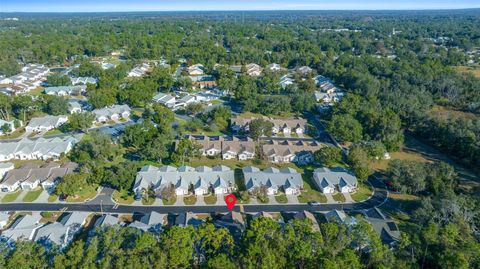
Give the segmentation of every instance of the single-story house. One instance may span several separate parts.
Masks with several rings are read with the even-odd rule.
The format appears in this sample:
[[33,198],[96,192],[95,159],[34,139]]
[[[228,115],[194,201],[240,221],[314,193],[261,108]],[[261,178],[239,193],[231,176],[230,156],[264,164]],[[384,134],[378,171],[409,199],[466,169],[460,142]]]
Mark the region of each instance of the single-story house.
[[14,242],[21,238],[28,240],[33,240],[37,230],[42,226],[39,222],[42,216],[38,215],[24,215],[17,218],[10,227],[6,230],[2,231],[0,238],[8,242]]
[[314,141],[306,141],[300,140],[296,141],[292,140],[279,141],[275,140],[269,140],[266,144],[262,145],[262,151],[264,156],[270,161],[274,163],[287,163],[292,162],[300,164],[305,164],[312,163],[314,159],[313,153],[324,146],[318,142]]
[[95,121],[98,123],[102,123],[106,122],[110,120],[115,121],[117,121],[121,119],[129,119],[131,112],[130,113],[131,109],[128,105],[113,105],[113,106],[100,109],[96,109],[92,111],[95,115]]
[[14,164],[9,162],[5,163],[0,163],[0,179],[3,179],[4,175],[9,171],[14,169]]
[[337,192],[346,193],[350,193],[355,191],[357,187],[358,181],[355,175],[347,170],[339,167],[333,168],[328,168],[324,167],[322,168],[318,168],[314,170],[313,177],[314,181],[319,189],[324,193],[332,193]]
[[160,92],[153,97],[153,101],[161,104],[169,108],[174,108],[176,99],[174,96],[164,93]]
[[25,190],[31,190],[41,185],[44,190],[52,191],[61,178],[67,174],[73,173],[78,167],[77,163],[68,162],[61,165],[56,163],[50,163],[41,167],[34,164],[25,164],[22,168],[9,170],[3,179],[0,183],[0,191],[5,192],[11,192],[20,187]]
[[59,159],[61,155],[68,153],[79,140],[81,135],[72,136],[66,135],[68,136],[60,136],[52,138],[41,138],[35,139],[23,138],[19,141],[11,142],[4,142],[0,141],[0,161],[8,161],[13,159],[26,160],[38,160]]
[[202,195],[211,190],[217,194],[223,194],[232,191],[235,183],[234,178],[234,171],[227,167],[218,165],[214,167],[200,166],[195,168],[187,166],[183,166],[178,168],[170,166],[164,166],[159,168],[152,166],[144,166],[137,174],[133,189],[138,198],[146,189],[151,188],[157,192],[166,187],[174,187],[176,195],[187,195],[192,188],[196,195]]
[[48,87],[44,89],[44,93],[48,95],[66,96],[67,95],[80,95],[85,93],[88,86],[84,85],[76,85],[74,86],[64,86],[52,87]]
[[248,192],[253,192],[261,188],[266,188],[267,195],[273,195],[277,194],[279,189],[282,188],[286,195],[292,195],[299,194],[301,189],[303,189],[303,181],[300,173],[295,170],[291,168],[287,168],[279,169],[271,167],[263,170],[251,166],[247,166],[242,169],[243,174],[246,188]]
[[47,116],[36,118],[32,118],[28,124],[25,128],[27,133],[28,132],[45,132],[51,130],[60,126],[68,121],[68,117],[66,116],[53,116],[49,115]]

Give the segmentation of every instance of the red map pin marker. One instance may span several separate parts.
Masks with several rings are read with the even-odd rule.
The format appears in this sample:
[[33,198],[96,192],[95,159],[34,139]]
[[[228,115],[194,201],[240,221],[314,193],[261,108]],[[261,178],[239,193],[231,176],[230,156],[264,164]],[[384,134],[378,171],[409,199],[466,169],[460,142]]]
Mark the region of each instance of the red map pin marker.
[[235,205],[237,199],[235,195],[231,194],[227,194],[229,195],[226,195],[224,199],[228,209],[231,211],[232,211]]

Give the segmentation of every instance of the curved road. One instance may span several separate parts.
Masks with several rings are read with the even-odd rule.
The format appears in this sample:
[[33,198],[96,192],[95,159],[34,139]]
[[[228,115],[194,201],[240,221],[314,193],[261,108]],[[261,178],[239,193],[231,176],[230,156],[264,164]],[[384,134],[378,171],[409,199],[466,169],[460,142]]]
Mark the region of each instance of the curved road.
[[[229,211],[226,206],[211,205],[205,206],[143,206],[117,205],[109,203],[103,204],[96,199],[92,201],[84,203],[12,203],[0,204],[0,211],[65,211],[69,212],[74,211],[81,211],[124,214],[133,213],[147,213],[153,211],[165,214],[168,213],[181,213],[185,212],[200,213],[224,213]],[[313,206],[306,204],[277,204],[271,205],[267,204],[247,205],[243,205],[243,211],[251,213],[263,211],[269,212],[296,211],[308,210],[313,211],[327,211],[335,209],[349,211],[359,211],[382,205],[388,198],[388,192],[384,187],[383,183],[376,179],[371,178],[369,181],[375,188],[374,196],[364,202],[356,203],[322,204],[317,206]],[[234,211],[240,211],[240,206],[236,205]]]

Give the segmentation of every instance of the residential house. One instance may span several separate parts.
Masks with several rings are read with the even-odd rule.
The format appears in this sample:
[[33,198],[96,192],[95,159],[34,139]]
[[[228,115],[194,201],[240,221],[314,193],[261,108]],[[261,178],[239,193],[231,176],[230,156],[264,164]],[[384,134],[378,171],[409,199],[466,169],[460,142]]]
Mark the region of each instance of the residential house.
[[264,156],[270,161],[274,163],[287,163],[292,162],[297,163],[302,165],[310,163],[314,161],[313,153],[324,146],[318,142],[314,141],[306,141],[300,140],[296,141],[292,141],[284,140],[286,141],[269,140],[266,144],[262,145],[262,151]]
[[95,122],[100,123],[104,123],[111,120],[112,121],[118,121],[121,119],[128,120],[130,116],[131,110],[129,106],[127,105],[112,105],[114,106],[107,107],[100,109],[96,109],[92,111],[95,115]]
[[144,166],[137,174],[134,185],[133,190],[137,197],[141,196],[144,191],[150,188],[157,192],[167,187],[174,187],[176,195],[187,195],[191,189],[197,195],[205,195],[210,189],[216,194],[224,194],[234,190],[234,171],[227,167],[223,166],[214,166],[213,168],[205,166],[200,166],[195,168],[187,166],[183,166],[178,168],[170,166],[164,166],[159,168],[152,166]]
[[355,175],[347,170],[339,167],[334,168],[330,168],[322,167],[314,170],[313,177],[314,181],[319,189],[324,193],[333,193],[337,191],[343,193],[350,193],[355,191],[357,187],[358,181]]
[[249,138],[245,139],[240,139],[236,137],[210,136],[189,136],[188,138],[195,141],[200,147],[200,151],[203,156],[216,156],[221,154],[222,158],[226,160],[233,159],[246,160],[255,158],[255,145],[254,141]]
[[3,231],[0,237],[1,239],[6,241],[12,243],[16,241],[21,238],[28,240],[32,240],[35,236],[36,232],[41,226],[39,222],[42,216],[39,215],[25,215],[18,217],[8,229]]
[[87,217],[91,214],[88,212],[80,212],[76,211],[62,216],[60,221],[46,224],[38,229],[35,235],[33,240],[39,243],[48,249],[54,246],[58,246],[62,249],[69,245],[73,240],[74,236],[81,231],[83,227],[86,223]]
[[43,166],[32,164],[27,164],[18,169],[13,169],[7,172],[0,184],[0,191],[5,192],[10,192],[14,191],[20,187],[25,190],[31,190],[41,185],[43,189],[52,192],[61,178],[67,174],[73,173],[78,167],[77,163],[68,162],[61,165],[53,162]]
[[250,76],[260,76],[262,72],[262,69],[258,64],[252,63],[245,65],[246,70],[246,74]]
[[196,65],[189,66],[187,69],[188,74],[191,76],[200,76],[204,74],[204,66],[201,64],[194,64]]
[[380,236],[380,238],[384,244],[388,244],[391,247],[395,246],[395,245],[400,239],[400,231],[395,221],[388,217],[384,215],[382,211],[379,208],[375,207],[365,211],[365,219],[370,223],[371,223],[374,229]]
[[57,116],[47,115],[47,116],[36,118],[32,118],[28,124],[25,128],[26,132],[45,132],[51,130],[60,126],[68,121],[68,117],[66,116]]
[[197,217],[197,215],[191,212],[185,212],[178,214],[175,219],[175,225],[183,228],[189,226],[197,227],[203,223],[205,223],[205,221]]
[[52,138],[42,138],[34,139],[24,138],[18,141],[12,142],[4,142],[0,141],[0,161],[8,161],[13,159],[26,160],[38,160],[59,159],[62,154],[68,153],[79,140],[82,135],[70,136],[60,136]]
[[104,214],[98,218],[94,223],[92,228],[94,228],[91,230],[94,230],[100,227],[105,227],[110,226],[119,225],[120,221],[118,217],[111,214]]
[[222,148],[221,153],[224,160],[234,159],[243,160],[247,160],[255,158],[255,143],[252,139],[248,138],[245,140],[241,140],[233,136],[231,140],[226,140],[222,141]]
[[285,69],[283,68],[278,64],[276,63],[272,63],[268,65],[267,66],[268,70],[270,70],[272,72],[277,72],[282,71]]
[[76,85],[81,84],[85,85],[90,84],[97,84],[98,81],[99,80],[93,77],[71,77],[71,81],[72,85]]
[[289,85],[293,85],[295,82],[295,80],[288,75],[285,75],[281,77],[280,80],[279,84],[281,85],[282,89],[286,89]]
[[189,76],[189,77],[193,83],[193,85],[198,87],[201,89],[208,88],[212,88],[216,86],[216,81],[214,77],[210,75],[199,75],[197,76]]
[[2,127],[6,125],[7,127],[8,125],[9,131],[10,133],[15,131],[16,130],[15,126],[15,122],[17,121],[17,122],[20,126],[22,125],[22,121],[16,120],[6,121],[1,119],[0,120],[0,135],[4,135],[5,133],[3,131]]
[[[305,133],[307,129],[307,123],[306,119],[298,118],[274,119],[274,118],[263,117],[263,119],[269,121],[273,123],[272,132],[275,135],[281,133],[285,135],[290,135],[292,132],[298,134],[296,135],[301,135]],[[244,131],[248,132],[249,128],[249,123],[256,118],[254,117],[249,118],[238,116],[239,117],[232,118],[231,121],[232,130],[235,132]]]
[[14,169],[14,164],[9,162],[5,163],[0,163],[0,179],[3,179],[4,175],[9,171],[13,169]]
[[346,212],[335,209],[324,214],[325,218],[328,222],[334,222],[340,224],[344,224],[349,226],[354,225],[357,223],[356,219],[345,214],[345,213]]
[[302,66],[297,69],[297,70],[302,76],[306,76],[307,75],[313,71],[313,69],[307,66]]
[[282,189],[285,194],[290,195],[294,195],[299,194],[304,185],[303,184],[302,176],[295,170],[291,168],[287,168],[279,169],[271,167],[263,170],[263,171],[255,167],[247,166],[242,169],[244,177],[244,180],[247,191],[253,192],[262,188],[266,188],[267,195],[273,195],[277,194],[279,189]]
[[126,75],[129,77],[141,77],[145,75],[151,68],[150,64],[146,63],[142,63],[142,64],[137,65]]
[[246,227],[246,223],[242,213],[232,211],[222,216],[213,222],[214,226],[218,228],[225,228],[230,231],[231,234],[236,238],[240,238],[241,234],[245,231]]
[[82,106],[80,102],[76,100],[69,100],[68,103],[68,110],[70,114],[81,113],[83,112],[83,110]]
[[44,89],[44,93],[48,95],[66,96],[69,95],[71,96],[76,95],[81,95],[85,93],[88,86],[84,85],[75,85],[73,86],[64,86],[52,87],[48,87]]
[[316,231],[320,231],[320,228],[317,220],[314,215],[311,212],[304,210],[297,213],[293,216],[293,219],[299,220],[303,220],[302,221],[307,219],[311,222],[313,230]]
[[172,109],[176,107],[175,106],[176,100],[174,96],[164,93],[160,92],[153,97],[153,101],[161,104],[167,107]]
[[141,216],[140,220],[136,220],[129,225],[129,227],[135,228],[141,230],[145,232],[149,231],[158,234],[160,233],[163,226],[167,224],[167,215],[158,213],[156,211],[152,211],[149,213]]

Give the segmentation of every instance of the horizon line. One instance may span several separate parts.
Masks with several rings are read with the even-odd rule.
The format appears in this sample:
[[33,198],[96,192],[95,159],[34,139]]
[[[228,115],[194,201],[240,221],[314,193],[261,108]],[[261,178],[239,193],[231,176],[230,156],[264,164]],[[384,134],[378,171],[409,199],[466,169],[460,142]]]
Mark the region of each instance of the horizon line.
[[124,10],[114,11],[116,10],[108,11],[0,11],[0,14],[4,14],[21,13],[25,14],[28,13],[41,13],[45,14],[52,13],[60,14],[58,13],[70,14],[93,13],[137,13],[160,12],[252,12],[267,11],[271,12],[288,11],[300,11],[304,12],[313,11],[446,11],[471,10],[480,9],[480,5],[479,7],[457,8],[436,8],[428,9],[430,8],[421,9],[423,8],[411,9],[369,9],[222,9],[214,10],[216,9],[208,10],[143,10]]

